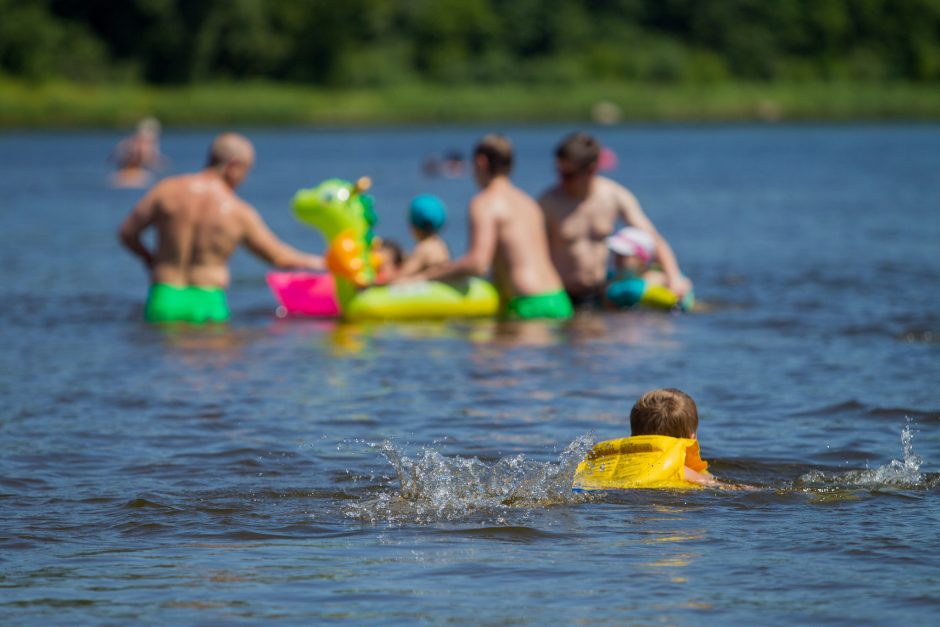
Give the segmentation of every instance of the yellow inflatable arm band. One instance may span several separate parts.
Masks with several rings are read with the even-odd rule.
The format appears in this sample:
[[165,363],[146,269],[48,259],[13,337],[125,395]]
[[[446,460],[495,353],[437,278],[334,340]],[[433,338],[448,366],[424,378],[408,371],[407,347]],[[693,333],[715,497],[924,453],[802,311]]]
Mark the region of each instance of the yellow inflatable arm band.
[[654,435],[648,435],[616,439],[597,443],[577,467],[573,483],[573,489],[579,491],[642,488],[669,488],[692,489],[703,487],[684,480],[684,466],[700,472],[705,472],[708,464],[700,458],[699,446],[697,440]]

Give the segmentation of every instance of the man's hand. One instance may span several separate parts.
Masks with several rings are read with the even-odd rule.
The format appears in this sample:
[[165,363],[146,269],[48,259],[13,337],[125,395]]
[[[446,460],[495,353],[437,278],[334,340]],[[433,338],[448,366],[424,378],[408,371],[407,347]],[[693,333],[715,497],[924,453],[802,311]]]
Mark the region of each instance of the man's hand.
[[388,284],[396,285],[400,285],[418,282],[427,280],[424,271],[419,273],[406,276],[399,276],[391,280]]
[[691,282],[686,278],[681,275],[677,277],[667,277],[667,286],[676,296],[680,302],[686,294],[691,288]]
[[322,271],[326,269],[325,261],[323,257],[311,254],[303,254],[302,259],[302,268],[318,271]]

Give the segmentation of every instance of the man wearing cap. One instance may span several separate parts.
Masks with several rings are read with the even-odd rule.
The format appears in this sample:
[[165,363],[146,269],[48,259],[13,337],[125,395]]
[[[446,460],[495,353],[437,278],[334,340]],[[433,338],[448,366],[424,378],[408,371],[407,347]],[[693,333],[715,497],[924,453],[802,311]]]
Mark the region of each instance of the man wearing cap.
[[446,209],[444,203],[436,196],[429,194],[422,194],[413,198],[409,206],[409,219],[412,235],[416,242],[415,248],[402,264],[396,276],[398,278],[411,277],[447,263],[451,257],[446,244],[438,234],[446,222]]
[[420,274],[421,279],[434,280],[486,275],[492,268],[492,277],[500,297],[503,318],[515,320],[543,318],[565,319],[572,316],[572,307],[549,256],[543,216],[534,200],[512,183],[509,177],[513,161],[512,146],[506,137],[495,133],[481,138],[475,147],[473,155],[474,176],[481,191],[471,199],[469,207],[469,249],[462,257],[442,267]]
[[607,278],[608,250],[607,237],[612,234],[619,220],[646,233],[653,242],[653,256],[662,268],[665,285],[681,299],[691,284],[682,275],[674,254],[667,241],[659,234],[630,191],[614,181],[597,174],[601,146],[593,136],[578,132],[565,137],[555,151],[558,183],[543,193],[538,201],[545,215],[551,257],[563,281],[565,288],[575,305],[598,305],[602,298]]

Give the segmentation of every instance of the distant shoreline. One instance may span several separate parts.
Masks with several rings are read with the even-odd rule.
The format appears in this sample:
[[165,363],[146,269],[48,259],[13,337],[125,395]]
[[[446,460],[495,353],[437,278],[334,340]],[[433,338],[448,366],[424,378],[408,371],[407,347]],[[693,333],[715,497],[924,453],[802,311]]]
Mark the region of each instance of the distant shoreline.
[[138,84],[90,85],[62,82],[36,84],[0,78],[0,129],[128,128],[143,117],[154,115],[166,126],[241,125],[339,127],[399,124],[524,123],[579,122],[589,123],[648,122],[847,121],[940,121],[940,85],[901,83],[750,83],[728,82],[707,85],[683,84],[596,83],[561,85],[441,85],[419,84],[391,87],[327,90],[301,85],[258,82],[205,84],[197,86],[159,87]]

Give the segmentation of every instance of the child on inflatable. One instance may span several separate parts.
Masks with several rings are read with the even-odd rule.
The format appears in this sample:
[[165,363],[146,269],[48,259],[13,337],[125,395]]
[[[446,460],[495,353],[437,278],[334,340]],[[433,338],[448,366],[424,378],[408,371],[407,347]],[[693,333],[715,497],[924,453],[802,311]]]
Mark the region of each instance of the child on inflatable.
[[651,270],[650,265],[654,256],[655,244],[653,237],[644,230],[634,227],[625,227],[606,238],[607,247],[611,251],[614,269],[611,277],[612,281],[630,277],[638,277],[664,284],[663,274]]
[[445,242],[438,234],[446,222],[446,209],[443,202],[435,196],[428,194],[423,194],[415,197],[411,202],[409,208],[409,218],[412,234],[417,244],[412,252],[401,265],[396,278],[412,276],[448,262],[450,258],[449,250]]
[[376,278],[375,283],[380,285],[388,283],[393,280],[398,276],[404,260],[404,254],[402,248],[396,241],[384,238],[378,250],[380,262],[376,270]]
[[698,417],[696,404],[690,396],[675,388],[663,388],[649,391],[637,400],[630,413],[631,437],[599,442],[577,467],[573,485],[574,491],[585,491],[634,488],[688,488],[725,486],[707,472],[708,463],[701,459],[697,439]]
[[[605,239],[611,254],[614,268],[608,282],[610,283],[629,278],[641,278],[651,285],[665,286],[667,282],[665,274],[660,270],[653,267],[655,248],[654,238],[647,232],[636,227],[624,227]],[[691,282],[683,277],[688,289],[691,289]]]

